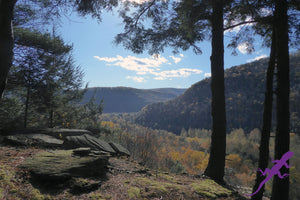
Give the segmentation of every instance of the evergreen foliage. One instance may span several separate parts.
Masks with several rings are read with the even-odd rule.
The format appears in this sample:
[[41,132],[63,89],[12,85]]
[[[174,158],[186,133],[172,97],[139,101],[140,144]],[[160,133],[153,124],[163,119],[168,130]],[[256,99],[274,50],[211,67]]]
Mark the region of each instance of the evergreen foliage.
[[[82,88],[82,83],[83,73],[79,67],[75,65],[71,54],[72,46],[65,43],[60,37],[55,35],[55,29],[52,34],[30,28],[24,28],[29,23],[34,20],[36,16],[32,6],[18,5],[18,9],[15,13],[16,17],[20,21],[19,26],[15,27],[15,49],[14,60],[12,69],[9,74],[9,80],[4,100],[3,99],[0,115],[5,120],[1,120],[1,132],[6,133],[17,128],[58,127],[68,128],[73,127],[87,128],[95,124],[96,119],[96,115],[101,114],[103,108],[101,104],[88,103],[85,107],[78,104],[86,90]],[[14,113],[7,116],[7,111]],[[29,18],[22,18],[23,14]],[[12,105],[14,109],[8,107]],[[81,119],[83,123],[79,124]]]
[[[118,5],[118,0],[81,0],[67,1],[53,0],[55,1],[45,0],[41,1],[33,0],[28,1],[26,0],[8,0],[6,1],[0,1],[0,68],[1,72],[0,77],[0,99],[1,101],[6,84],[7,79],[10,69],[12,65],[13,56],[14,40],[14,29],[13,25],[23,25],[23,27],[33,27],[38,26],[42,28],[44,24],[45,25],[57,20],[60,15],[76,10],[79,14],[83,16],[90,15],[95,18],[101,21],[101,14],[103,10],[110,10]],[[14,18],[16,18],[16,24],[12,23]],[[14,17],[17,13],[18,17]],[[30,19],[36,19],[33,21]]]

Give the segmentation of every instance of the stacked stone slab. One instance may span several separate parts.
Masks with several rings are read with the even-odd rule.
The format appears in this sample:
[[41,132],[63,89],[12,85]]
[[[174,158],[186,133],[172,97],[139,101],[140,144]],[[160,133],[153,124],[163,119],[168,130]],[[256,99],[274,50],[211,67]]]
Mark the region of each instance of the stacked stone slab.
[[85,135],[75,136],[67,136],[64,141],[63,146],[67,149],[72,149],[82,147],[88,147],[94,150],[102,151],[110,153],[114,155],[116,152],[108,143],[104,141],[87,134],[83,134]]
[[[130,154],[128,150],[120,145],[115,143],[109,143],[92,136],[90,132],[85,130],[71,129],[53,129],[31,130],[21,130],[4,137],[3,143],[15,146],[25,146],[44,147],[48,149],[37,154],[32,157],[25,160],[21,167],[27,169],[31,175],[31,183],[37,187],[47,191],[52,190],[57,191],[68,188],[75,193],[85,192],[95,190],[100,186],[102,181],[106,179],[106,175],[108,170],[109,160],[110,156],[129,156]],[[85,181],[81,184],[81,179],[88,179],[88,185]]]
[[43,134],[18,134],[14,135],[5,136],[2,142],[9,145],[18,146],[35,146],[49,148],[61,148],[63,143],[63,140],[57,139],[51,136]]
[[117,155],[122,156],[128,156],[126,157],[130,156],[130,152],[125,148],[121,145],[113,142],[109,142],[109,145],[116,151]]
[[70,149],[74,149],[82,147],[90,148],[95,151],[99,151],[106,152],[114,156],[130,156],[130,152],[125,148],[119,144],[112,142],[108,143],[91,135],[92,134],[90,131],[78,129],[41,129],[37,130],[31,129],[26,129],[24,130],[19,130],[14,132],[9,135],[4,137],[3,142],[6,144],[16,146],[32,146],[49,148]]

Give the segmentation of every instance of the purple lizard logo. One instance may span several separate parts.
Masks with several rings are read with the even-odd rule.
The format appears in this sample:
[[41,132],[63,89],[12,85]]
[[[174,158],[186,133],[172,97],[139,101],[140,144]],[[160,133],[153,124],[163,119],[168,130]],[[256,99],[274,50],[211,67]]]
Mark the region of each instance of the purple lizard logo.
[[262,174],[262,176],[266,176],[267,172],[268,173],[267,177],[261,182],[258,188],[254,193],[246,195],[248,196],[252,196],[259,192],[259,191],[266,182],[270,180],[273,176],[277,174],[279,178],[283,179],[284,178],[290,175],[291,174],[286,174],[288,173],[281,175],[281,174],[279,170],[284,166],[287,168],[291,168],[290,167],[287,162],[293,155],[294,153],[290,151],[288,151],[282,156],[280,160],[272,160],[273,163],[277,163],[271,168],[272,169],[266,168],[264,172],[262,169],[258,169]]

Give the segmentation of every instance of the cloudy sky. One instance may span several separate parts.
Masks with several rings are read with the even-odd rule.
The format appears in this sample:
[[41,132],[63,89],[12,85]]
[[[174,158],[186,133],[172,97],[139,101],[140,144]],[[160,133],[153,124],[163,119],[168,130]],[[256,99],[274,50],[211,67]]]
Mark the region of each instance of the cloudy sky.
[[[59,31],[67,43],[73,44],[74,50],[74,57],[76,64],[80,66],[85,73],[84,82],[89,83],[89,87],[111,87],[122,86],[147,89],[150,88],[162,88],[166,87],[187,88],[193,84],[205,78],[210,76],[210,62],[209,58],[211,53],[210,41],[200,43],[200,47],[203,52],[201,55],[195,55],[193,50],[183,51],[175,55],[172,53],[172,49],[166,49],[165,52],[159,55],[139,54],[134,54],[128,50],[125,50],[121,45],[117,46],[113,44],[114,36],[122,31],[122,24],[117,14],[108,13],[104,13],[102,22],[100,23],[88,17],[84,18],[78,17],[75,12],[72,16],[65,17],[61,26]],[[255,42],[256,51],[249,55],[246,51],[247,44],[240,44],[237,51],[239,55],[235,56],[231,55],[232,49],[225,49],[225,68],[227,68],[263,58],[269,55],[268,50],[260,46],[261,42],[258,38]],[[225,36],[225,45],[229,38],[229,34]]]

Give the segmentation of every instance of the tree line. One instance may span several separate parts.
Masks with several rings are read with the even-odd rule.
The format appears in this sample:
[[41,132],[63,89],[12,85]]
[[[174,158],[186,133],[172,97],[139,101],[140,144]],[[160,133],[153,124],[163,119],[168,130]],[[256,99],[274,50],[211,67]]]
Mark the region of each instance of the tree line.
[[[227,133],[234,129],[241,128],[248,132],[255,128],[262,128],[264,93],[266,81],[265,73],[268,67],[268,57],[257,61],[229,68],[225,70],[225,94],[227,125]],[[183,95],[169,101],[161,103],[155,103],[148,105],[141,110],[136,117],[135,122],[141,125],[157,129],[165,129],[179,135],[182,128],[186,129],[193,128],[202,129],[200,128],[211,129],[210,102],[211,104],[210,77],[193,84]],[[290,132],[300,133],[300,106],[299,101],[300,95],[299,91],[300,81],[298,73],[300,69],[300,52],[290,54],[290,106]],[[275,107],[273,106],[272,111],[273,113],[271,130],[275,130],[276,118]]]

